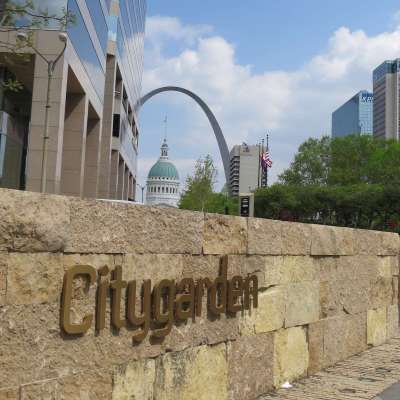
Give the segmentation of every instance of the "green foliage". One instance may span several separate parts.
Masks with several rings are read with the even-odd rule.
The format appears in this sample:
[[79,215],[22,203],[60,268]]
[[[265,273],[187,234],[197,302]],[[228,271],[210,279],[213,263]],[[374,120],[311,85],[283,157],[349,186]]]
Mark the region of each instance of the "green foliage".
[[[16,38],[15,43],[8,41],[0,41],[0,48],[6,49],[9,55],[8,58],[9,62],[4,64],[9,67],[12,64],[22,64],[29,61],[31,55],[22,51],[25,49],[34,49],[35,44],[33,30],[40,28],[48,28],[57,29],[63,31],[70,25],[76,23],[76,17],[65,8],[60,9],[58,14],[54,14],[49,13],[48,9],[44,9],[37,5],[31,0],[9,0],[4,2],[0,6],[0,32],[10,32],[23,31],[26,35],[26,39]],[[17,92],[23,90],[23,85],[16,79],[11,79],[1,83],[2,89],[8,91]]]
[[319,139],[310,139],[301,145],[290,167],[279,176],[279,183],[257,191],[255,201],[255,214],[259,217],[371,229],[399,231],[400,211],[400,144],[395,141],[376,140],[369,136],[354,135],[333,139],[326,137]]
[[310,138],[300,146],[294,160],[291,164],[290,168],[283,172],[279,177],[280,181],[287,184],[306,185],[314,185],[325,184],[328,178],[327,174],[330,164],[330,137],[323,137],[320,139],[316,139]]
[[255,203],[256,217],[341,226],[381,230],[387,230],[400,232],[400,186],[395,186],[372,184],[364,184],[341,186],[303,186],[275,184],[268,188],[261,189],[256,192]]
[[65,30],[68,25],[76,23],[76,17],[64,7],[57,14],[49,13],[48,9],[35,4],[32,0],[9,0],[1,9],[0,29],[4,30],[42,28],[52,27],[61,30]]
[[238,206],[237,204],[237,200],[229,198],[227,193],[215,193],[214,188],[217,177],[217,171],[211,156],[207,155],[204,159],[200,159],[196,162],[194,174],[193,176],[188,176],[186,180],[186,189],[181,197],[179,207],[182,209],[214,213],[221,213],[236,214]]

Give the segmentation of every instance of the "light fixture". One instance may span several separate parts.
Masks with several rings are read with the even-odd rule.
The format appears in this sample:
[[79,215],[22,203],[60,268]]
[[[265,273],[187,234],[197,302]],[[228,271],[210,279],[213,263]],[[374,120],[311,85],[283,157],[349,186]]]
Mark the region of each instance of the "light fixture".
[[19,39],[21,41],[27,41],[28,39],[28,35],[24,32],[19,31],[16,35],[17,39]]
[[66,33],[62,32],[60,32],[58,36],[59,40],[63,43],[67,43],[68,38]]

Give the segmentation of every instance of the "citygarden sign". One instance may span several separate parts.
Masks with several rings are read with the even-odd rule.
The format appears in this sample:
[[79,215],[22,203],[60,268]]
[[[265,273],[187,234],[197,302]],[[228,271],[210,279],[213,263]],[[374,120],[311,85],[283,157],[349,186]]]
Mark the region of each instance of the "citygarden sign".
[[[139,288],[136,280],[126,281],[122,279],[122,267],[118,266],[112,271],[106,266],[98,270],[88,265],[77,265],[68,270],[65,274],[61,302],[61,329],[68,335],[81,335],[86,333],[94,323],[97,333],[106,328],[107,302],[109,297],[111,314],[110,319],[112,327],[118,330],[124,328],[134,329],[133,336],[134,342],[139,343],[143,341],[151,329],[151,338],[163,338],[170,333],[174,322],[184,322],[191,319],[195,322],[196,317],[200,317],[208,312],[214,316],[224,315],[235,316],[238,312],[258,307],[258,279],[256,275],[250,275],[246,277],[234,276],[230,279],[227,278],[228,264],[228,256],[221,259],[220,274],[213,280],[207,277],[195,280],[191,278],[185,278],[178,282],[166,279],[159,282],[153,287],[151,280],[144,280]],[[71,321],[71,303],[78,300],[73,298],[74,281],[80,277],[85,278],[89,287],[98,282],[96,298],[93,313],[86,315],[79,324]],[[203,312],[203,299],[207,299],[207,307]],[[123,307],[125,312],[121,313]]]

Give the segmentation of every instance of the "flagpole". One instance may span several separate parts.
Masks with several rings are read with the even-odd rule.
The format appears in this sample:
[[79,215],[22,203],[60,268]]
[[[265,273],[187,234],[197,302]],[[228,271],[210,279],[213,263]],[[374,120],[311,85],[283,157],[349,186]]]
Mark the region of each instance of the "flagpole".
[[[264,187],[265,187],[264,180],[264,168],[262,168],[261,179],[261,186]],[[262,139],[262,157],[264,157],[264,151],[265,153],[264,146],[264,139]]]
[[260,187],[260,177],[261,161],[261,154],[260,143],[258,143],[258,151],[259,155],[258,160],[258,190]]
[[[268,187],[268,162],[266,166],[265,176],[265,180],[266,184],[265,182],[266,187]],[[266,141],[266,150],[269,154],[269,135],[267,132]]]

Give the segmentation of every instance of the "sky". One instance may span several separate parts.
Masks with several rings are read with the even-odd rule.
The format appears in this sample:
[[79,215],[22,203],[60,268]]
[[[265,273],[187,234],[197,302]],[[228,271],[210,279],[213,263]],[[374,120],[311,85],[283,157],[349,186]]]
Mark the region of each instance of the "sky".
[[[273,181],[290,164],[299,145],[308,138],[331,134],[331,113],[359,90],[372,90],[372,70],[385,60],[400,57],[400,2],[392,0],[337,0],[333,1],[301,0],[292,1],[253,0],[245,2],[236,0],[168,0],[148,0],[145,47],[145,64],[143,80],[143,94],[153,89],[167,85],[180,86],[193,91],[209,105],[220,124],[229,148],[240,143],[256,144],[269,133],[273,166],[270,172]],[[147,102],[140,111],[140,129],[138,180],[143,185],[149,170],[159,157],[161,143],[166,132],[170,149],[170,158],[178,168],[183,188],[186,176],[191,174],[196,160],[210,153],[218,169],[217,191],[224,185],[225,179],[216,139],[205,115],[193,100],[179,93],[169,92],[158,95]]]

